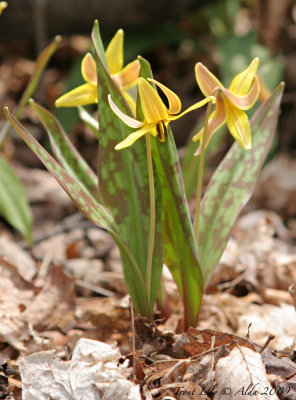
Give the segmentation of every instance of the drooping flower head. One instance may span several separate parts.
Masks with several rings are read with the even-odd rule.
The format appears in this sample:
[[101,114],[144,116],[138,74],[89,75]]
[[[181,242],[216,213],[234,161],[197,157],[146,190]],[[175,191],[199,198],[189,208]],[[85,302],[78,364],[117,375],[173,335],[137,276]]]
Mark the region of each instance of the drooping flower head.
[[[138,139],[146,134],[150,134],[156,137],[157,135],[162,143],[167,139],[167,127],[169,123],[200,107],[214,99],[213,97],[209,97],[193,105],[179,115],[181,108],[181,102],[178,96],[168,88],[159,82],[153,79],[149,79],[139,78],[137,83],[139,96],[144,117],[144,121],[139,121],[123,113],[114,103],[110,95],[108,98],[110,106],[116,115],[127,125],[138,130],[129,135],[127,138],[120,143],[116,145],[115,149],[118,150],[122,149],[131,145]],[[149,82],[153,83],[162,90],[168,101],[168,107],[164,104],[156,90]]]
[[[243,111],[249,109],[254,105],[258,98],[260,90],[259,82],[256,74],[259,62],[259,58],[255,58],[246,69],[234,77],[228,89],[226,89],[218,79],[201,63],[197,63],[195,67],[196,80],[202,92],[206,96],[214,96],[216,100],[216,104],[215,109],[210,116],[205,140],[206,147],[214,133],[226,122],[229,130],[234,138],[244,149],[251,149],[251,130],[249,120],[247,114]],[[203,128],[193,137],[193,141],[202,140]]]
[[3,1],[1,1],[0,4],[0,15],[1,15],[3,11],[7,6],[7,2]]
[[[123,51],[123,30],[119,29],[108,46],[106,52],[105,51],[108,66],[112,79],[123,93],[129,105],[133,107],[133,101],[129,95],[125,91],[131,87],[136,85],[140,67],[138,60],[136,60],[123,67],[124,62]],[[98,102],[97,93],[97,70],[95,61],[91,54],[88,52],[82,60],[81,69],[82,76],[86,83],[74,89],[57,99],[55,103],[56,107],[66,107],[81,106]]]

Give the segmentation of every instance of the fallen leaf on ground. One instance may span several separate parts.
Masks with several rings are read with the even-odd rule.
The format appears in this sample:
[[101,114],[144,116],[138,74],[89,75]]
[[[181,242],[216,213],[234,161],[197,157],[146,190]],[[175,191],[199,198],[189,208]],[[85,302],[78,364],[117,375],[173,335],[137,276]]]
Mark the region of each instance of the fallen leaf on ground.
[[54,351],[50,351],[35,353],[20,360],[20,368],[23,386],[23,400],[48,400],[49,398],[61,400],[97,400],[101,399],[108,400],[120,399],[131,400],[140,400],[139,386],[127,380],[125,375],[129,372],[125,367],[118,367],[118,362],[120,354],[117,348],[104,343],[87,339],[80,339],[74,350],[71,361],[62,361],[56,356]]
[[242,347],[237,347],[232,350],[228,356],[220,359],[217,364],[215,378],[218,388],[214,400],[244,400],[248,399],[261,400],[278,400],[278,396],[274,394],[277,390],[272,388],[266,376],[265,368],[260,354],[253,351],[248,348]]

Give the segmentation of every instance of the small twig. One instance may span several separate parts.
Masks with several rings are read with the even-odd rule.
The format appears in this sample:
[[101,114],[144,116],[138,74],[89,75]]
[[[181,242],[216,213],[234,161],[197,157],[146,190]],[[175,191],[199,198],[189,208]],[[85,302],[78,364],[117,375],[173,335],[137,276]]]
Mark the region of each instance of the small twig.
[[259,353],[261,354],[269,344],[275,337],[275,335],[270,334],[267,339],[265,343]]
[[134,316],[133,301],[131,297],[129,299],[130,304],[130,308],[132,325],[132,348],[133,358],[132,375],[132,379],[134,383],[136,380],[135,366],[136,354],[135,335],[135,323]]
[[252,323],[249,323],[247,330],[247,336],[246,334],[248,341],[250,338],[250,329],[252,325]]
[[88,282],[77,279],[75,283],[76,283],[76,285],[92,291],[94,291],[93,292],[106,297],[110,297],[114,296],[114,292],[111,291],[98,286]]

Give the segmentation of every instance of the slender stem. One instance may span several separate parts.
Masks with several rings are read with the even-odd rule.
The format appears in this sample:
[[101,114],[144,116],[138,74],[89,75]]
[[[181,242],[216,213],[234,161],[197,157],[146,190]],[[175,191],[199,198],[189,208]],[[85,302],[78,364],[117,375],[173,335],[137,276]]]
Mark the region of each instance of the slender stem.
[[153,165],[151,147],[150,135],[149,133],[145,135],[146,141],[147,158],[148,172],[149,183],[150,205],[150,215],[149,234],[149,238],[147,259],[146,280],[147,295],[148,309],[150,314],[151,290],[152,268],[153,262],[153,258],[155,235],[155,191],[154,184]]
[[194,223],[194,231],[196,243],[198,246],[199,238],[199,231],[200,211],[200,207],[202,191],[203,176],[204,168],[205,153],[206,143],[206,138],[209,118],[211,110],[212,105],[212,101],[210,101],[207,106],[205,118],[203,131],[201,141],[201,151],[199,161],[199,165],[197,185],[196,194],[196,203]]

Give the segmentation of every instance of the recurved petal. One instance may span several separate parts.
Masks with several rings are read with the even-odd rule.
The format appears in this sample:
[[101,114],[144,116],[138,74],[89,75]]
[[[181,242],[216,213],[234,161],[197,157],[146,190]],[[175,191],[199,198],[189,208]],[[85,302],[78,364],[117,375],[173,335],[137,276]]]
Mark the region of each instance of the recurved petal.
[[221,82],[201,63],[197,63],[195,66],[195,74],[197,82],[201,90],[205,97],[212,95],[214,90],[218,87],[223,88],[223,86]]
[[124,34],[122,29],[119,29],[109,44],[105,53],[109,69],[111,75],[118,74],[116,73],[120,72],[123,67],[123,40]]
[[251,131],[249,120],[247,114],[243,111],[234,106],[227,98],[225,98],[226,108],[226,120],[228,128],[230,132],[236,141],[245,149],[250,149],[252,144]]
[[80,86],[65,94],[56,100],[55,103],[56,107],[69,107],[86,105],[90,104],[97,103],[98,99],[97,98],[97,86],[90,83],[85,84]]
[[154,124],[148,124],[150,125],[145,125],[143,128],[132,133],[124,140],[115,146],[115,150],[119,150],[130,146],[137,140],[141,137],[150,132],[155,128]]
[[230,91],[238,95],[242,95],[242,96],[246,95],[249,91],[254,81],[259,63],[259,59],[256,57],[244,71],[235,76],[230,85],[229,90]]
[[176,114],[180,112],[181,108],[181,102],[178,96],[172,91],[164,85],[154,79],[148,78],[147,80],[150,82],[154,83],[157,86],[163,91],[167,98],[169,103],[169,113],[174,114]]
[[259,98],[261,102],[263,102],[265,101],[270,97],[271,93],[269,90],[261,77],[257,75],[258,81],[259,81],[260,91]]
[[126,65],[121,71],[116,74],[112,76],[112,78],[118,85],[122,90],[125,90],[131,87],[136,85],[140,70],[140,65],[138,60],[136,60]]
[[[221,92],[217,92],[216,105],[214,112],[210,115],[205,139],[205,143],[206,147],[207,147],[213,135],[226,121],[226,108],[224,100],[223,95]],[[193,137],[193,141],[197,141],[202,139],[203,132],[203,128]],[[200,153],[200,148],[202,147],[199,147],[199,148],[195,154],[196,155]]]
[[141,103],[142,110],[147,123],[155,123],[164,120],[168,120],[169,118],[168,110],[162,101],[160,97],[154,88],[143,78],[138,78],[138,87]]
[[86,82],[91,83],[94,85],[98,84],[97,83],[97,74],[96,65],[95,61],[93,57],[90,53],[87,53],[83,59],[82,61],[81,68],[81,72],[83,77]]
[[236,94],[227,89],[224,89],[224,93],[227,98],[237,107],[242,110],[247,110],[251,108],[255,103],[257,100],[259,96],[260,91],[260,87],[258,78],[255,76],[253,84],[249,92],[245,95],[244,96]]
[[138,128],[142,126],[143,125],[142,122],[130,117],[122,112],[115,104],[112,99],[110,93],[108,96],[108,101],[111,108],[116,115],[127,125],[133,128]]
[[177,119],[192,111],[201,107],[211,101],[214,102],[216,101],[215,97],[211,96],[209,96],[201,101],[194,104],[188,108],[183,112],[181,114],[175,115],[171,115],[169,116],[169,120],[172,121]]

